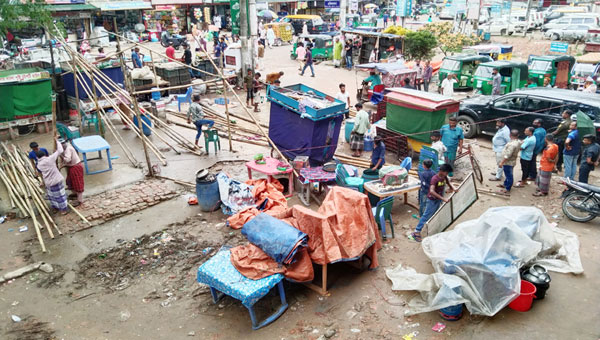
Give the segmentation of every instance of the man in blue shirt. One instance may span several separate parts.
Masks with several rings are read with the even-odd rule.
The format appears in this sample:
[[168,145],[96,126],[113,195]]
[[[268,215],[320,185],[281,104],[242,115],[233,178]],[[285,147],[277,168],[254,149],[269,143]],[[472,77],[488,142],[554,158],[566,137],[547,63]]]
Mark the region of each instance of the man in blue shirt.
[[39,151],[44,152],[45,156],[49,156],[48,150],[44,148],[40,148],[37,142],[31,142],[30,145],[31,150],[28,155],[28,157],[30,160],[33,167],[37,169],[37,164],[38,160],[37,153]]
[[521,188],[527,184],[527,179],[531,171],[531,167],[536,165],[532,163],[533,155],[536,144],[536,139],[533,135],[534,129],[533,127],[528,127],[523,131],[527,137],[525,139],[522,143],[520,148],[521,152],[520,162],[522,170],[522,179],[513,187]]
[[379,170],[385,163],[385,145],[383,142],[381,137],[377,136],[376,136],[374,140],[375,147],[372,153],[370,169],[373,170]]
[[449,124],[443,125],[440,130],[442,143],[446,146],[447,150],[444,154],[445,159],[445,163],[449,164],[453,169],[458,150],[458,154],[462,153],[462,149],[464,138],[463,129],[457,126],[457,117],[449,117]]
[[140,50],[137,46],[132,52],[132,59],[133,67],[136,68],[142,68],[142,62],[139,53]]
[[565,141],[565,144],[563,152],[564,170],[564,177],[574,180],[577,169],[577,159],[579,155],[581,147],[581,142],[579,138],[576,121],[572,121],[569,128],[569,132]]
[[589,173],[595,169],[595,165],[597,167],[600,159],[600,147],[595,141],[595,136],[592,134],[588,134],[583,137],[583,141],[584,147],[581,160],[581,164],[579,170],[579,182],[588,183]]
[[533,121],[533,125],[535,129],[532,135],[536,138],[536,143],[534,149],[532,160],[532,165],[530,169],[529,178],[531,180],[535,180],[537,176],[537,166],[536,168],[537,160],[537,155],[541,154],[545,147],[545,137],[547,132],[542,126],[543,120],[538,118]]
[[505,120],[501,119],[496,122],[497,131],[492,140],[493,146],[493,150],[495,154],[498,167],[495,172],[491,172],[494,177],[490,178],[490,181],[501,181],[503,173],[503,168],[499,166],[500,162],[502,161],[503,157],[502,153],[505,146],[510,140],[510,129],[506,124]]

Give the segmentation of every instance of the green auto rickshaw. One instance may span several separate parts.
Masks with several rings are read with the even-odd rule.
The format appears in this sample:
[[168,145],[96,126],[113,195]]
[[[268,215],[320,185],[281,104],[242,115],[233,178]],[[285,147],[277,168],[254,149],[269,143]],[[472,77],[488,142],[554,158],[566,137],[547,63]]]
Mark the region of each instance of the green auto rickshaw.
[[486,95],[492,95],[492,74],[494,69],[498,69],[499,73],[502,77],[501,90],[501,94],[506,94],[526,86],[528,75],[528,66],[523,63],[508,61],[494,61],[480,64],[475,73],[473,82],[477,92]]
[[531,56],[528,63],[529,65],[529,78],[533,79],[538,86],[543,86],[544,82],[544,78],[549,77],[550,79],[550,84],[559,88],[569,88],[571,72],[576,60],[573,56],[563,55],[544,55],[542,56]]
[[479,64],[494,61],[488,56],[459,54],[461,55],[449,56],[444,58],[439,71],[439,80],[440,84],[446,78],[449,73],[456,75],[458,82],[453,85],[455,89],[473,89],[473,76]]
[[[299,36],[298,40],[293,44],[293,48],[290,56],[294,61],[297,57],[296,50],[298,42],[305,42],[307,37],[312,42],[313,46],[312,51],[313,59],[331,59],[333,55],[333,37],[330,35],[321,34],[315,35],[308,34],[310,35],[303,35]],[[306,46],[306,42],[304,45]]]

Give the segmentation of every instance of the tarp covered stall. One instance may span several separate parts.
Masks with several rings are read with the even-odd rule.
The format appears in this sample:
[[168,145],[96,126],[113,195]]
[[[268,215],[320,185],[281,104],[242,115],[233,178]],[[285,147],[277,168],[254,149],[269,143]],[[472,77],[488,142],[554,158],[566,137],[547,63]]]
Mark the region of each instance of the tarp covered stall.
[[35,68],[28,69],[19,69],[0,72],[0,121],[4,122],[34,117],[44,115],[48,115],[52,113],[52,87],[48,72]]
[[435,273],[427,275],[418,273],[413,269],[400,266],[385,273],[392,282],[392,290],[417,290],[421,294],[409,301],[408,315],[432,311],[464,303],[469,311],[473,314],[493,316],[507,305],[520,294],[520,267],[529,264],[539,264],[551,271],[580,274],[583,270],[579,254],[578,235],[549,223],[540,209],[530,207],[507,206],[489,209],[476,220],[470,220],[459,224],[453,230],[437,234],[424,239],[422,245],[424,251],[432,263]]
[[269,130],[269,137],[282,152],[285,157],[292,159],[299,155],[308,156],[311,166],[321,165],[332,159],[336,149],[344,113],[348,111],[342,102],[304,85],[294,85],[283,88],[269,86],[268,97],[271,102]]
[[447,96],[415,90],[402,88],[391,88],[389,93],[385,95],[386,107],[386,128],[393,131],[408,135],[413,139],[423,143],[430,143],[430,135],[432,130],[439,130],[446,121],[446,117],[459,111],[459,102]]
[[[121,66],[114,67],[102,68],[101,71],[113,81],[118,84],[124,84],[124,77]],[[73,73],[70,72],[63,75],[63,79],[64,87],[68,96],[75,97],[75,88],[74,77]],[[82,72],[81,77],[78,77],[78,94],[80,99],[86,99],[88,98],[87,94],[82,85],[82,80],[84,80],[87,85],[87,88],[92,89],[92,83],[90,79],[86,74]],[[110,93],[116,91],[116,89],[100,85],[98,81],[95,81],[96,91],[97,96],[100,97],[102,96],[98,88],[102,88],[105,92]]]

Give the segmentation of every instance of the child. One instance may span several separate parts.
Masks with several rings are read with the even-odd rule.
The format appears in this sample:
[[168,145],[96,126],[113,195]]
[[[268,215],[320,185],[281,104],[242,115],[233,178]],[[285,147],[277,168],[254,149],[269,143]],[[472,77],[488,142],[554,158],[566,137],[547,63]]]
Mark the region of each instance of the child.
[[[433,165],[433,161],[430,159],[425,159],[422,164],[424,169],[418,173],[421,186],[418,194],[419,204],[419,217],[423,216],[423,215],[427,201],[427,196],[429,192],[431,180],[436,173],[431,169]],[[418,218],[415,214],[413,217]]]
[[261,95],[260,97],[261,82],[260,80],[261,74],[257,71],[254,75],[253,85],[254,97],[253,105],[254,107],[254,112],[260,112],[260,109],[258,109],[258,105],[260,104]]
[[443,162],[444,160],[444,154],[447,150],[446,146],[445,146],[441,140],[441,133],[438,131],[434,131],[431,135],[432,146],[430,147],[436,150],[438,154],[438,158],[439,162]]
[[447,184],[450,192],[456,191],[455,189],[448,180],[448,174],[454,169],[448,164],[442,164],[437,174],[433,176],[431,180],[425,209],[414,232],[408,238],[417,242],[421,242],[421,231],[424,225],[435,213],[439,208],[442,202],[442,201],[447,203],[449,199],[443,197],[445,187]]

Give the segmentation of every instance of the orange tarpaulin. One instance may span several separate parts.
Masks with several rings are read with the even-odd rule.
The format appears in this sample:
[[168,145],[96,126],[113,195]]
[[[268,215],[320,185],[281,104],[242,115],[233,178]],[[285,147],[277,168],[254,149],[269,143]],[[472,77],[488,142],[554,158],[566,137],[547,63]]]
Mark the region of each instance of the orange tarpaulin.
[[[314,211],[298,205],[286,210],[271,213],[272,216],[280,219],[290,224],[308,235],[308,255],[311,261],[320,265],[357,259],[364,254],[371,259],[370,269],[378,266],[377,252],[381,247],[381,238],[373,216],[370,203],[366,195],[350,189],[339,187],[333,187],[327,195],[318,211]],[[306,278],[310,272],[312,281],[312,264],[304,258],[305,252],[299,253],[296,257],[297,262],[285,268],[279,268],[276,262],[270,258],[261,250],[254,246],[242,246],[231,249],[231,259],[233,264],[244,276],[254,279],[259,279],[278,272],[295,281],[306,281],[297,278]],[[278,268],[282,271],[273,271]]]

